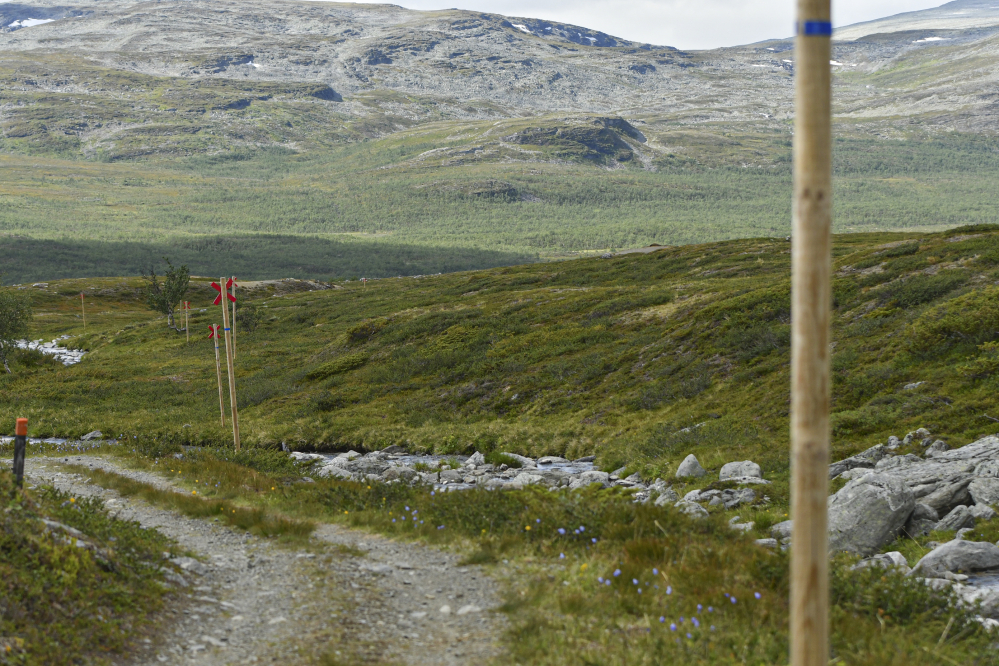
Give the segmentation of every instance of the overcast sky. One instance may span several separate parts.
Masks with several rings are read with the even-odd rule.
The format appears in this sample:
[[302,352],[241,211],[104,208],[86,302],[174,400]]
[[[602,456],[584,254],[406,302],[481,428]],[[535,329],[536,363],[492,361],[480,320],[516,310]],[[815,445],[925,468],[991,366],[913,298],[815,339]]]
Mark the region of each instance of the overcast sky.
[[[453,7],[516,16],[538,18],[575,24],[631,40],[686,49],[697,49],[744,44],[771,38],[790,37],[793,33],[795,5],[794,0],[437,0],[392,0],[391,4],[422,10]],[[833,17],[836,27],[905,12],[944,5],[943,0],[833,0]]]

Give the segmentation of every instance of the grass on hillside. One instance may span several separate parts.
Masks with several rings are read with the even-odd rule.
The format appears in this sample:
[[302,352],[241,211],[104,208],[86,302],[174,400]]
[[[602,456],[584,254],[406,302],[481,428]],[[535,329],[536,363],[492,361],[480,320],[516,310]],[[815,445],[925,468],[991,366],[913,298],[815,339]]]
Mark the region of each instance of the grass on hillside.
[[[0,664],[108,664],[113,656],[129,652],[140,638],[150,632],[154,614],[163,607],[166,591],[160,571],[164,551],[176,551],[171,541],[154,530],[143,530],[137,523],[113,519],[106,514],[100,500],[80,498],[49,488],[16,490],[8,469],[0,472],[0,498],[4,507],[0,519],[0,618]],[[82,531],[95,548],[83,548],[59,529],[47,530],[39,520],[45,518]]]

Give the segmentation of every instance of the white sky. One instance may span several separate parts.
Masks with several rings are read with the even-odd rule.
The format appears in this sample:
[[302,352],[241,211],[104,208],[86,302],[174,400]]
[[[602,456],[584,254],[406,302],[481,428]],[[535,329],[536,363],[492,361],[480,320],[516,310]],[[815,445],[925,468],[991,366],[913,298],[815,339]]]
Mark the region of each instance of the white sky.
[[[630,40],[687,49],[698,49],[745,44],[772,38],[790,37],[793,33],[795,4],[792,0],[393,0],[391,4],[401,5],[408,8],[426,10],[452,7],[515,16],[537,18],[576,24]],[[840,26],[871,20],[903,12],[935,7],[943,4],[943,0],[832,0],[834,24]]]

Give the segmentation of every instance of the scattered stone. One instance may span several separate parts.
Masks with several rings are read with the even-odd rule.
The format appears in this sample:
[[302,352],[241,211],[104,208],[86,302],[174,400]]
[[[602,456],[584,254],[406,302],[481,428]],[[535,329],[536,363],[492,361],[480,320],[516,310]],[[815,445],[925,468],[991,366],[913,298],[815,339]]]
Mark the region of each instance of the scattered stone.
[[439,610],[441,614],[447,615],[451,613],[451,608],[449,605],[445,604],[446,605],[441,606]]
[[972,499],[968,488],[972,480],[970,476],[955,482],[940,486],[934,491],[921,499],[921,501],[936,510],[939,515],[947,515],[954,507],[971,503]]
[[860,453],[840,461],[831,464],[829,471],[829,478],[833,479],[847,471],[857,468],[863,468],[872,469],[886,454],[886,447],[879,444]]
[[895,450],[901,446],[901,440],[896,436],[893,435],[888,438],[888,442],[886,443],[885,448],[889,450]]
[[472,613],[477,613],[482,611],[480,607],[470,604],[460,607],[456,613],[456,614],[460,616]]
[[738,462],[731,462],[726,464],[722,467],[718,478],[723,481],[735,478],[762,478],[762,473],[759,465],[751,461],[742,461]]
[[770,531],[771,535],[778,539],[783,539],[790,538],[792,535],[793,520],[787,520],[771,526]]
[[570,462],[564,458],[556,456],[546,456],[538,459],[537,462],[539,464],[548,464],[565,463]]
[[478,466],[486,464],[485,456],[481,453],[477,451],[471,456],[470,456],[466,462],[467,465]]
[[100,430],[96,430],[86,434],[81,437],[81,441],[86,441],[99,440],[103,438],[103,434]]
[[975,519],[967,506],[960,505],[956,507],[937,523],[934,529],[938,531],[956,531],[965,528],[973,528],[975,525]]
[[595,456],[586,456],[573,460],[574,463],[591,463],[595,461]]
[[677,469],[676,474],[676,478],[680,479],[689,478],[699,478],[704,476],[706,472],[700,464],[694,454],[689,454],[681,463]]
[[977,504],[970,507],[969,511],[973,517],[977,520],[987,521],[990,520],[996,516],[996,512],[990,507],[986,505]]
[[755,544],[762,547],[767,548],[774,550],[778,549],[778,541],[773,538],[763,538],[755,540]]
[[676,503],[676,508],[680,509],[681,512],[693,518],[705,518],[709,516],[708,510],[696,503],[692,502],[681,501]]
[[939,515],[937,511],[928,505],[921,503],[917,503],[904,529],[909,536],[914,538],[920,536],[924,536],[933,530],[939,521]]
[[878,554],[864,559],[850,568],[853,570],[859,570],[871,567],[878,567],[886,569],[891,568],[897,568],[903,571],[903,573],[908,573],[910,570],[907,559],[899,551],[893,551],[888,553]]
[[169,561],[183,570],[202,576],[207,574],[210,570],[208,566],[201,562],[191,557],[177,557],[172,559]]
[[909,383],[904,385],[903,390],[912,390],[917,388],[925,383],[925,381],[918,381],[920,382]]
[[600,483],[604,487],[609,486],[609,473],[592,470],[583,473],[571,481],[569,488],[574,489],[586,487],[593,483]]
[[862,555],[870,555],[895,538],[904,526],[915,506],[915,497],[907,485],[898,479],[881,474],[871,473],[860,479],[853,480],[829,499],[829,545],[831,550],[852,552]]
[[529,468],[533,468],[537,466],[534,460],[526,457],[511,453],[505,452],[502,455],[506,456],[515,460],[521,463],[522,467]]
[[751,489],[745,488],[743,489],[727,489],[722,491],[718,498],[724,505],[726,509],[732,509],[737,507],[742,504],[752,504],[756,499],[756,492]]
[[671,488],[666,488],[659,494],[654,503],[655,506],[663,506],[676,503],[679,498],[677,493]]
[[950,450],[950,446],[941,440],[937,440],[929,445],[924,452],[924,457],[929,458],[933,458],[939,453]]
[[912,569],[911,575],[929,578],[941,578],[945,572],[964,573],[972,573],[999,570],[999,546],[990,543],[959,540],[952,540],[935,548],[921,559]]

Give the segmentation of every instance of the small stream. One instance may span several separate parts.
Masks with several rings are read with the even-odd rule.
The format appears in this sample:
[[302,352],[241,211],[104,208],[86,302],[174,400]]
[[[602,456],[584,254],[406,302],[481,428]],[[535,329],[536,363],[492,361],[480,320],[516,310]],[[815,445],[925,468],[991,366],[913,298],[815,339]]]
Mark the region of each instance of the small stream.
[[41,339],[33,341],[21,340],[16,343],[19,348],[39,351],[43,354],[52,356],[66,366],[73,365],[80,362],[85,354],[85,352],[80,350],[72,350],[59,346],[58,343],[71,337],[72,336],[64,335],[49,342],[45,342]]

